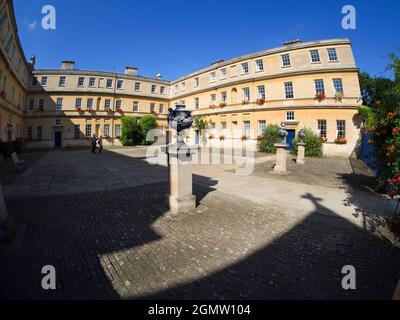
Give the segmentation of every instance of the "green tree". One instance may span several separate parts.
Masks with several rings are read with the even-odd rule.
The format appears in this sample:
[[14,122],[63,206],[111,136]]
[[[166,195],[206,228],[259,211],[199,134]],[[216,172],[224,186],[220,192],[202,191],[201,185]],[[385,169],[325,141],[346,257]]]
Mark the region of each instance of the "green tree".
[[153,143],[153,142],[147,140],[146,138],[149,131],[153,129],[158,127],[157,120],[156,122],[156,117],[152,115],[144,115],[140,121],[139,123],[140,131],[140,141],[142,145],[149,145]]
[[127,146],[129,146],[136,145],[138,141],[137,142],[138,129],[137,118],[133,116],[125,116],[121,118],[122,127],[121,128],[121,141],[122,145]]
[[276,153],[276,147],[273,145],[279,141],[279,133],[278,135],[279,130],[279,126],[275,124],[269,124],[265,129],[261,140],[259,146],[259,151],[269,153]]
[[[308,157],[322,157],[323,153],[323,144],[319,136],[315,133],[309,128],[305,128],[304,130],[305,132],[305,136],[303,140],[306,145],[305,148],[305,156]],[[297,155],[299,138],[297,136],[293,141],[293,147],[292,154]]]

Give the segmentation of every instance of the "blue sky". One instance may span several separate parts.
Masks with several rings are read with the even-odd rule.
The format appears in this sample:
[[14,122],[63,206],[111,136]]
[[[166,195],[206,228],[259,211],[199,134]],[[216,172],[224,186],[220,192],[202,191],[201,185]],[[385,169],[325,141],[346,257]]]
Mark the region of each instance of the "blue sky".
[[[139,75],[153,76],[160,72],[165,79],[172,80],[209,65],[212,61],[229,58],[279,46],[285,41],[298,38],[304,41],[346,37],[351,39],[357,63],[361,70],[376,75],[389,75],[384,72],[388,62],[387,54],[396,50],[400,56],[400,0],[390,0],[337,1],[329,0],[309,1],[217,0],[151,0],[116,0],[112,1],[98,0],[14,0],[16,14],[20,37],[27,59],[35,52],[37,59],[37,68],[58,68],[61,60],[76,60],[76,68],[122,72],[125,66],[135,66],[139,68]],[[341,26],[342,15],[341,8],[348,3],[357,9],[357,30],[343,30]],[[41,25],[42,16],[41,9],[46,4],[54,5],[57,11],[57,23],[56,30],[42,30]]]

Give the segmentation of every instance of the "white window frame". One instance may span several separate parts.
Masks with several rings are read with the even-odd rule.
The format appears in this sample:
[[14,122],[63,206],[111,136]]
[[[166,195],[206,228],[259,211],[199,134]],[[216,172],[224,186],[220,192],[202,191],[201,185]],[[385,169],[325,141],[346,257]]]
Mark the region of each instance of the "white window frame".
[[265,85],[261,85],[257,86],[258,95],[258,99],[265,99],[266,97],[265,89]]
[[256,72],[260,72],[264,71],[264,63],[263,59],[257,59],[256,61],[255,59]]
[[284,83],[285,95],[285,99],[294,99],[294,89],[293,82],[289,81]]
[[133,112],[139,112],[139,101],[133,101]]
[[66,85],[66,76],[60,76],[59,81],[59,87],[65,87]]
[[141,90],[141,83],[139,82],[135,82],[134,86],[135,92],[140,92]]
[[[327,53],[329,62],[335,62],[339,61],[339,60],[336,48],[327,48]],[[335,59],[332,59],[333,58]]]
[[212,83],[216,82],[216,72],[214,71],[215,72],[211,72],[210,75],[210,83]]
[[293,111],[287,111],[286,114],[286,121],[295,121],[295,112]]
[[315,86],[315,90],[316,94],[325,94],[325,89],[324,80],[322,79],[316,79],[314,80]]
[[77,87],[83,87],[84,86],[84,82],[85,78],[83,77],[79,77],[78,80]]
[[112,89],[113,87],[113,79],[107,79],[106,82],[106,88],[108,89]]
[[242,88],[242,95],[243,101],[249,102],[250,100],[250,88],[248,87],[244,87],[246,88]]
[[[342,78],[334,78],[333,80],[333,84],[335,92],[336,93],[340,94],[344,94],[343,82]],[[339,89],[341,90],[338,90]]]
[[110,135],[110,125],[108,124],[104,124],[103,131],[104,131],[104,135],[105,137],[109,137]]
[[117,85],[116,89],[120,90],[124,89],[123,88],[124,81],[120,79],[117,80]]
[[346,120],[336,120],[336,137],[339,138],[346,138]]
[[96,78],[92,77],[90,78],[89,79],[89,87],[95,87]]
[[76,98],[75,104],[75,108],[81,108],[82,106],[82,98]]
[[57,111],[61,111],[63,108],[63,98],[57,98],[56,103],[56,109]]
[[325,119],[318,119],[317,122],[317,131],[319,136],[327,138],[327,120]]
[[283,54],[282,56],[281,54],[282,66],[283,67],[290,67],[291,65],[291,63],[290,54]]
[[85,127],[85,136],[87,137],[91,137],[92,135],[92,124],[86,124]]
[[310,59],[312,64],[316,64],[321,63],[321,61],[319,51],[318,49],[312,49],[314,50],[310,50]]
[[247,62],[243,62],[245,63],[241,63],[241,74],[244,75],[249,74],[250,69],[249,68],[249,63]]
[[194,78],[194,83],[193,88],[198,88],[200,83],[199,77],[195,77],[197,78]]
[[115,124],[114,128],[115,134],[115,136],[120,136],[121,134],[121,125],[119,124]]
[[266,128],[266,120],[259,120],[258,123],[258,134],[259,136],[263,136],[264,132]]
[[43,76],[41,79],[41,86],[45,87],[46,86],[47,86],[48,77],[47,76]]
[[225,80],[227,77],[227,68],[222,68],[220,71],[220,78],[221,80]]

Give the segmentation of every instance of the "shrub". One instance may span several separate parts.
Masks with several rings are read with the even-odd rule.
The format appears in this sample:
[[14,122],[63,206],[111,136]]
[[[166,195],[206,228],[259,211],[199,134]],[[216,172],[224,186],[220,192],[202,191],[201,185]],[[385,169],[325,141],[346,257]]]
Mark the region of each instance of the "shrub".
[[16,140],[11,142],[1,142],[0,145],[0,154],[3,154],[4,157],[10,157],[11,153],[15,152],[18,153],[22,152],[23,146],[21,138]]
[[[305,128],[305,136],[303,140],[306,145],[305,148],[305,156],[308,157],[322,157],[323,153],[322,146],[323,148],[323,143],[318,135],[314,133],[311,129],[307,128]],[[297,136],[293,141],[293,147],[292,154],[297,155],[298,145],[299,139]]]
[[120,142],[121,140],[122,145],[126,146],[130,146],[135,145],[138,143],[138,134],[139,130],[137,122],[137,118],[133,116],[125,116],[121,118],[121,122],[122,124]]
[[149,145],[153,143],[154,142],[148,141],[146,140],[147,135],[150,130],[158,127],[157,120],[156,122],[156,117],[152,115],[144,115],[139,124],[140,130],[140,141],[142,145]]
[[269,153],[276,153],[276,149],[274,145],[276,143],[279,141],[279,133],[278,135],[279,130],[279,126],[277,125],[270,124],[265,128],[264,133],[261,139],[259,147],[259,151]]

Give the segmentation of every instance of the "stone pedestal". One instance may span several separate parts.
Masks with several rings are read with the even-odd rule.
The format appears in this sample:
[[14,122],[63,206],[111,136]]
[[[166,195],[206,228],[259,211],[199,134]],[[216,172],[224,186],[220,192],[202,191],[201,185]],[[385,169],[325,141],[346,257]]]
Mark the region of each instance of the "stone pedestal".
[[277,148],[276,157],[276,164],[274,167],[274,172],[277,173],[286,173],[287,171],[287,153],[286,151],[288,147],[288,145],[284,143],[278,143],[273,145]]
[[168,147],[166,151],[169,157],[169,195],[167,196],[167,200],[170,210],[177,212],[193,209],[196,207],[196,199],[193,194],[192,185],[192,156],[198,149],[198,147],[190,147],[185,145],[179,148],[175,146]]
[[296,161],[297,164],[305,164],[305,148],[306,144],[304,143],[298,143],[298,153]]

